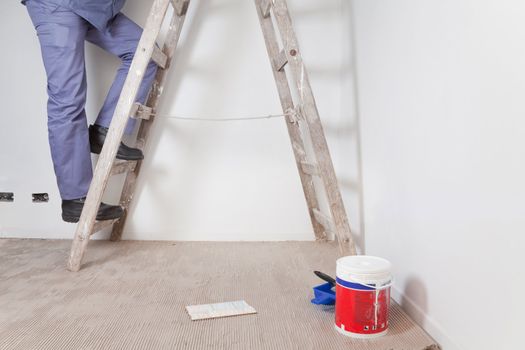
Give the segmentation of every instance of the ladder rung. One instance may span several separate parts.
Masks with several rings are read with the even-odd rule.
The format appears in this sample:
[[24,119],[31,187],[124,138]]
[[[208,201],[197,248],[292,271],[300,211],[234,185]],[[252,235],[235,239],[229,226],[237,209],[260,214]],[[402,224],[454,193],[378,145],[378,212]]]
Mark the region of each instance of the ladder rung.
[[317,165],[307,162],[301,162],[301,168],[303,172],[309,175],[315,176],[319,176],[319,170],[317,166]]
[[261,3],[261,11],[264,18],[266,18],[270,15],[270,11],[272,6],[272,0],[262,0]]
[[317,209],[313,209],[314,216],[318,223],[322,225],[328,233],[329,232],[334,232],[334,226],[333,222],[330,217],[329,217]]
[[284,50],[281,50],[277,57],[273,60],[274,65],[274,69],[277,71],[282,71],[288,62],[288,59]]
[[134,171],[137,164],[137,161],[118,161],[113,164],[113,166],[111,170],[111,175],[115,175],[120,174],[127,172]]
[[178,16],[182,16],[186,14],[188,8],[189,2],[189,0],[171,0],[171,2]]
[[112,226],[114,223],[118,221],[118,219],[113,219],[115,220],[97,221],[96,221],[92,231],[91,234],[92,235],[104,229],[105,228]]
[[152,55],[152,59],[157,65],[163,69],[165,69],[167,64],[167,59],[168,59],[167,55],[162,52],[160,48],[159,48],[155,45]]
[[130,114],[132,118],[138,119],[149,120],[153,114],[153,109],[150,107],[143,105],[139,103],[135,103],[133,106]]

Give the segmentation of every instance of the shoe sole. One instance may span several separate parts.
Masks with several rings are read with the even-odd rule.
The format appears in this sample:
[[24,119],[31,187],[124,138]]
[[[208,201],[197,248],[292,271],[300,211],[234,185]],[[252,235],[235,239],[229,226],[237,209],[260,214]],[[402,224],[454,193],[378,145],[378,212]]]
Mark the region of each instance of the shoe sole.
[[[138,157],[125,157],[119,156],[119,155],[117,152],[116,158],[120,160],[125,160],[134,161],[143,160],[144,158],[144,156]],[[91,153],[98,154],[100,154],[102,149],[97,147],[98,148],[91,147]]]
[[[70,223],[78,223],[80,218],[81,217],[67,216],[62,215],[63,222],[64,221]],[[117,216],[111,216],[101,217],[99,216],[95,219],[98,221],[105,221],[119,219],[123,216],[123,212],[121,215]]]
[[64,221],[70,223],[78,223],[79,219],[79,217],[75,217],[67,216],[62,215],[63,222]]
[[117,159],[122,160],[126,160],[135,161],[142,160],[145,158],[143,157],[122,157],[117,154],[116,157]]

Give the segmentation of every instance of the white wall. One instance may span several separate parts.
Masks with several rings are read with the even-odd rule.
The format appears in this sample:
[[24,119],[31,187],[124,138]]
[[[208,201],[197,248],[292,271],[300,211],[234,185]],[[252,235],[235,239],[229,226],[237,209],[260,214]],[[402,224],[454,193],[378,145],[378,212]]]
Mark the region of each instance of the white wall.
[[524,304],[522,294],[524,285],[523,258],[525,215],[525,20],[525,2],[516,0],[497,1],[415,0],[382,1],[376,0],[353,0],[354,9],[362,147],[367,253],[382,256],[391,260],[395,269],[395,296],[403,305],[442,345],[444,350],[467,349],[521,349]]
[[[395,265],[395,298],[447,349],[517,349],[524,304],[519,294],[525,283],[520,271],[525,219],[525,163],[525,109],[522,96],[525,91],[525,3],[517,0],[493,1],[368,0],[290,1],[298,35],[330,143],[350,219],[361,247],[366,226],[367,253],[386,257]],[[220,124],[210,124],[159,119],[155,125],[136,199],[124,237],[128,239],[251,240],[276,240],[309,239],[313,237],[285,128],[281,120]],[[36,38],[24,8],[15,1],[1,2],[0,43],[8,54],[0,55],[0,92],[3,114],[0,118],[0,191],[14,191],[16,203],[0,203],[0,237],[70,238],[74,227],[60,222],[58,197],[47,144],[45,106],[45,81]],[[280,111],[267,57],[251,0],[193,0],[177,60],[160,111],[161,115],[236,116],[266,114]],[[111,81],[117,60],[88,45],[89,96],[88,111],[92,120]],[[125,12],[142,25],[151,1],[129,1]],[[364,223],[360,206],[359,136],[361,140],[364,186]],[[49,192],[52,200],[47,204],[31,204],[30,193]],[[354,67],[358,67],[358,120],[354,100]]]
[[[278,119],[228,123],[209,123],[180,121],[161,117],[156,121],[146,153],[146,160],[124,235],[125,239],[184,240],[311,240],[313,236],[284,121]],[[0,55],[0,91],[4,114],[0,119],[0,191],[15,191],[15,203],[0,203],[0,237],[71,238],[75,226],[60,221],[60,200],[56,186],[47,142],[45,78],[37,39],[25,9],[15,1],[3,1],[0,5],[0,43],[9,54]],[[239,0],[192,0],[176,60],[159,112],[163,115],[226,117],[280,113],[280,107],[253,1]],[[352,72],[349,68],[351,56],[349,3],[345,0],[315,1],[294,0],[289,2],[305,61],[309,69],[311,82],[326,129],[350,218],[360,242],[359,179],[354,105]],[[119,60],[88,44],[86,48],[89,91],[87,109],[90,121],[94,119],[112,79]],[[143,26],[151,1],[129,1],[123,11]],[[32,192],[50,192],[51,201],[46,204],[32,204]],[[116,201],[118,196],[110,191],[106,200]]]

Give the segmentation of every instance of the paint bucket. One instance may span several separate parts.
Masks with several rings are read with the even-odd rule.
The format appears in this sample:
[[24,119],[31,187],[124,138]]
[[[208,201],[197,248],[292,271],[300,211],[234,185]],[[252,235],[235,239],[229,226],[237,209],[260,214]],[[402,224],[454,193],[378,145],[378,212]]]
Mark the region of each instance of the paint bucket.
[[387,332],[390,300],[390,287],[392,283],[391,268],[390,262],[382,258],[370,256],[347,256],[337,260],[336,275],[336,290],[335,327],[339,332],[347,336],[359,338],[372,338],[381,336]]

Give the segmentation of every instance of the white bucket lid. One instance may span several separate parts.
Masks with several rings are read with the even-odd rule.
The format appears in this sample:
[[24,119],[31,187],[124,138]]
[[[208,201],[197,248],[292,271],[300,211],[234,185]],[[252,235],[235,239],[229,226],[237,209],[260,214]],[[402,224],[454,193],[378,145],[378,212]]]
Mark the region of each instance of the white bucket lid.
[[360,255],[354,256],[347,256],[337,260],[336,273],[337,277],[345,281],[353,282],[352,281],[371,284],[376,283],[385,283],[391,280],[391,263],[387,260],[379,257]]

